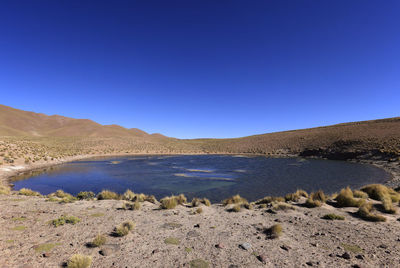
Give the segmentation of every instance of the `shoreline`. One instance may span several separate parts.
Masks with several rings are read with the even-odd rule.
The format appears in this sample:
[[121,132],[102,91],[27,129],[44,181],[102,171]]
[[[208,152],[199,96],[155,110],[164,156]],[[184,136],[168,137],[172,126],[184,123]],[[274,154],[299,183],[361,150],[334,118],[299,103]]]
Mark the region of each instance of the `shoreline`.
[[[13,189],[14,185],[12,179],[13,177],[37,170],[43,169],[67,163],[75,161],[100,157],[146,156],[155,155],[182,155],[180,156],[189,155],[239,155],[262,156],[269,158],[296,158],[300,157],[306,159],[318,159],[329,160],[325,158],[312,156],[310,157],[303,157],[294,154],[278,155],[253,154],[249,153],[166,153],[128,153],[130,154],[123,153],[119,154],[113,154],[83,155],[75,156],[53,161],[53,162],[33,164],[23,165],[4,166],[0,167],[0,184],[7,185],[10,187],[12,192],[16,190]],[[380,160],[358,159],[350,159],[348,160],[330,160],[332,161],[341,161],[364,164],[368,164],[374,166],[383,170],[390,175],[390,179],[382,184],[394,188],[400,186],[400,161],[393,162]]]

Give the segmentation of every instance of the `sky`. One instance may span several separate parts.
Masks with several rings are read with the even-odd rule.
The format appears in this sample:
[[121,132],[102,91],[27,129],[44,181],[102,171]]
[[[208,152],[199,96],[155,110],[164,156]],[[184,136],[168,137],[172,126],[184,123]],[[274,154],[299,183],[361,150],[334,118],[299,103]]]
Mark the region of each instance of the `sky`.
[[75,118],[88,118],[102,124],[118,124],[128,128],[139,128],[150,133],[159,133],[176,138],[227,138],[340,123],[400,116],[400,0],[375,1],[365,0],[274,0],[257,1],[213,0],[108,1],[58,0],[41,1],[5,0],[0,4],[0,103],[20,109],[44,113],[49,115],[58,114]]

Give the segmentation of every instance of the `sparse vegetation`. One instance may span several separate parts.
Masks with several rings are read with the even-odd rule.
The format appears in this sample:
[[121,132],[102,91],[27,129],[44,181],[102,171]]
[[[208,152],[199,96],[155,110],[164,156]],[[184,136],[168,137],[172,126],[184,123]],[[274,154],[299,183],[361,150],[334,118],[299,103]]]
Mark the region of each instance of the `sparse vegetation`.
[[79,254],[75,254],[68,260],[67,264],[67,268],[87,268],[91,266],[92,261],[92,257],[90,256],[83,255]]
[[30,189],[25,188],[21,188],[23,189],[20,189],[18,193],[19,195],[34,196],[40,196],[42,195],[38,192],[34,191]]
[[105,244],[107,240],[106,236],[105,236],[101,234],[100,234],[95,237],[95,239],[89,244],[93,247],[99,247]]
[[343,189],[342,189],[335,199],[339,207],[360,207],[365,201],[366,200],[360,199],[356,199],[354,198],[352,190],[348,187]]
[[361,217],[363,219],[368,221],[379,222],[386,221],[386,217],[373,213],[373,207],[372,203],[364,203],[359,209],[357,213],[357,215]]
[[134,229],[135,225],[135,223],[131,221],[126,221],[116,227],[115,226],[114,233],[115,235],[120,237],[128,235],[130,231]]
[[175,196],[170,196],[172,197],[166,197],[160,200],[161,205],[159,206],[163,209],[171,209],[175,208],[178,204],[178,202]]
[[97,195],[97,199],[100,200],[109,200],[113,199],[115,200],[119,200],[121,199],[120,195],[114,192],[108,190],[104,190],[102,191]]
[[56,227],[61,226],[65,224],[73,224],[73,225],[80,222],[81,221],[78,217],[72,216],[64,216],[64,215],[60,217],[60,218],[52,220],[51,223],[52,225]]
[[141,207],[141,205],[139,201],[134,201],[136,202],[124,202],[122,206],[122,209],[127,210],[139,210]]
[[94,199],[95,195],[95,193],[90,191],[81,191],[83,192],[79,192],[76,197],[80,200],[90,200]]
[[343,216],[332,213],[328,214],[327,214],[322,217],[322,219],[331,220],[343,220],[346,218]]
[[243,198],[239,195],[235,195],[230,198],[223,200],[223,205],[227,206],[228,205],[233,204],[237,204],[248,203],[248,201],[244,198]]
[[264,232],[267,236],[268,238],[273,239],[279,238],[282,234],[283,229],[281,225],[280,224],[276,224],[266,229],[265,228]]
[[5,195],[6,195],[10,194],[11,190],[10,187],[3,185],[0,184],[0,194]]
[[177,238],[173,237],[169,237],[165,239],[164,242],[166,244],[178,245],[180,244],[180,240]]

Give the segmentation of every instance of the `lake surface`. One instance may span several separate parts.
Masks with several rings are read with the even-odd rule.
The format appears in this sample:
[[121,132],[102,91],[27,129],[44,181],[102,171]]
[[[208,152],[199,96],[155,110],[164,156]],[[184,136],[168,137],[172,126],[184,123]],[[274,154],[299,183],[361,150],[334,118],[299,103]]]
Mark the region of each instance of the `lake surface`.
[[127,188],[137,193],[154,194],[158,199],[167,195],[183,193],[190,199],[194,197],[207,197],[213,202],[218,202],[237,193],[252,201],[268,195],[281,195],[301,189],[309,192],[321,189],[328,193],[332,193],[348,186],[355,188],[371,183],[381,183],[390,179],[390,175],[383,170],[370,165],[338,161],[292,158],[268,158],[261,156],[196,155],[162,156],[133,156],[98,158],[72,162],[25,174],[14,179],[15,189],[29,188],[46,195],[59,189],[74,195],[81,191],[92,191],[97,193],[104,189],[108,189],[122,194]]

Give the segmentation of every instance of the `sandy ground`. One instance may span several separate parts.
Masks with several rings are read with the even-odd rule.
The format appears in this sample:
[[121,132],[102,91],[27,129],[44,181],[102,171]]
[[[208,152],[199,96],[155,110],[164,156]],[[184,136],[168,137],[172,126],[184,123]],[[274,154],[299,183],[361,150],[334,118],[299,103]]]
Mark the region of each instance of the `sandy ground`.
[[[390,215],[387,222],[379,223],[366,222],[354,216],[355,208],[347,208],[339,209],[326,204],[319,208],[309,209],[295,203],[295,210],[280,211],[276,214],[268,213],[266,208],[245,209],[237,213],[227,211],[225,207],[215,204],[210,207],[202,206],[204,213],[192,215],[193,207],[181,206],[171,210],[160,210],[156,204],[145,202],[139,211],[131,211],[119,210],[123,202],[116,200],[94,201],[78,201],[74,203],[62,204],[45,201],[45,198],[14,195],[0,197],[0,226],[0,267],[61,267],[75,252],[93,256],[93,267],[190,267],[190,261],[201,259],[209,263],[210,267],[359,267],[400,267],[400,223],[395,215]],[[124,237],[115,237],[111,235],[114,227],[127,219],[134,221],[136,226],[132,233]],[[79,217],[82,221],[74,225],[68,224],[54,228],[48,221],[58,218],[62,215],[71,215]],[[279,222],[283,227],[283,235],[277,239],[268,239],[262,231],[262,227],[268,227]],[[98,249],[85,246],[98,234],[106,234],[107,244]],[[329,221],[320,218],[330,212],[345,216],[345,221]],[[170,237],[179,239],[179,245],[165,244],[165,239]],[[51,243],[55,248],[48,250],[38,250],[38,246]],[[247,251],[239,246],[244,243],[248,243],[252,246]],[[341,257],[346,251],[349,255],[349,260]],[[100,254],[100,250],[106,250],[106,257]],[[260,258],[266,263],[261,263]]]

